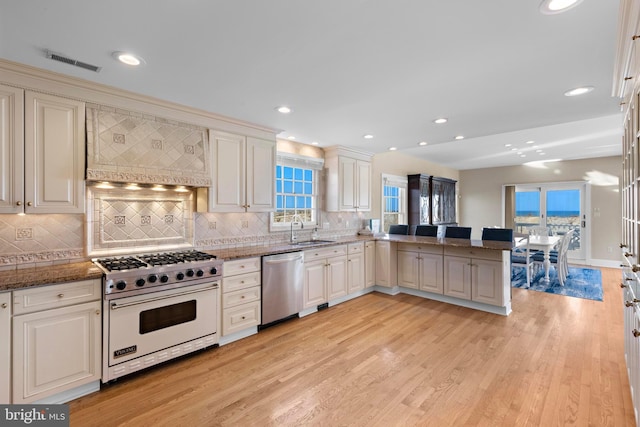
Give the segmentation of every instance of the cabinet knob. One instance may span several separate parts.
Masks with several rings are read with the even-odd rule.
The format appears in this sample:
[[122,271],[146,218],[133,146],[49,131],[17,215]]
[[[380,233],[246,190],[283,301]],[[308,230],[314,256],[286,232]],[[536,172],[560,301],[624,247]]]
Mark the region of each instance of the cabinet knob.
[[628,286],[626,284],[622,283],[620,285],[621,288],[627,288]]
[[622,243],[620,243],[619,247],[622,248],[626,248],[627,246],[626,244]]
[[639,38],[640,38],[640,35],[635,35],[633,36],[632,37],[632,41],[634,41]]
[[625,301],[625,303],[624,303],[626,307],[632,307],[634,304],[634,302],[630,301]]
[[245,207],[249,208],[252,206],[248,205]]
[[27,206],[32,206],[33,204],[33,203],[29,201],[28,203],[27,201]]
[[22,202],[21,201],[17,201],[16,204],[18,206],[22,206]]
[[96,310],[95,314],[98,315],[100,315],[100,310]]
[[640,266],[636,265],[633,265],[632,268],[632,272],[636,272],[640,271]]
[[243,295],[242,294],[241,299],[244,299],[246,297]]
[[242,316],[242,320],[245,320],[246,319],[245,316]]
[[632,332],[633,336],[637,338],[638,337],[640,336],[640,331],[636,330],[638,329],[633,329]]
[[0,306],[1,307],[4,309],[5,308],[7,308],[7,303],[2,303]]
[[629,257],[633,256],[633,254],[628,252],[625,252],[624,255],[625,257]]
[[57,295],[59,299],[60,298],[63,298],[65,296],[63,295],[65,294],[61,293]]

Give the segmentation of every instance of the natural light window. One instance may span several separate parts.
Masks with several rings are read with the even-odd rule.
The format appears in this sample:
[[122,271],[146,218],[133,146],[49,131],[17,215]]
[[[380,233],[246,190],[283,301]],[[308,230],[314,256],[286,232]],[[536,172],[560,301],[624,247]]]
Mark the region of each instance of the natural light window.
[[280,228],[289,227],[292,222],[302,222],[306,225],[317,225],[318,211],[318,176],[323,164],[323,159],[310,158],[289,154],[279,153],[276,168],[276,209],[271,216],[271,228]]
[[382,231],[387,232],[390,224],[407,224],[407,200],[406,196],[407,192],[407,181],[406,177],[396,176],[383,174],[382,191],[382,210],[383,214],[382,223]]

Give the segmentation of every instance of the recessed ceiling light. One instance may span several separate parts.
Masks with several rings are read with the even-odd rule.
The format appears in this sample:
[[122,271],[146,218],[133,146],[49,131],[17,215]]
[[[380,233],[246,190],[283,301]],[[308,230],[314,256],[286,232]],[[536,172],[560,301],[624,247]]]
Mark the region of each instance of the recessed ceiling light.
[[540,149],[537,149],[536,152],[538,153],[540,153],[544,150]]
[[503,146],[507,147],[511,147],[512,145],[513,144],[508,143]]
[[456,136],[455,135],[455,140],[460,140],[464,139],[464,136],[460,135]]
[[512,150],[510,151],[516,151],[519,149],[515,147],[510,149]]
[[288,136],[287,139],[291,140],[295,140],[297,138],[294,136]]
[[312,145],[319,145],[319,143],[315,141],[311,142]]
[[422,146],[426,146],[428,143],[424,141],[422,141],[417,145]]
[[374,135],[370,134],[367,134],[363,135],[363,138],[366,139],[373,139],[374,137]]
[[583,86],[585,87],[580,87],[569,90],[564,93],[564,95],[569,97],[582,95],[590,92],[594,90],[594,86]]
[[397,149],[397,147],[389,147],[389,151],[396,151]]
[[521,154],[520,157],[523,158],[527,156],[525,154]]
[[564,12],[576,6],[582,2],[582,0],[543,0],[539,8],[540,12],[544,14],[555,14]]
[[290,107],[286,106],[280,106],[275,108],[276,110],[277,111],[284,114],[287,114],[292,112],[292,110]]
[[527,141],[524,143],[528,144],[532,144],[536,142],[532,140]]
[[449,120],[446,118],[438,118],[432,121],[435,123],[438,124],[443,124],[447,122]]
[[131,53],[119,51],[113,52],[113,57],[119,61],[127,65],[133,66],[137,66],[145,63],[144,59],[141,57]]
[[544,155],[547,153],[541,152],[540,151],[539,155]]
[[523,152],[519,152],[516,154],[521,155],[523,154]]

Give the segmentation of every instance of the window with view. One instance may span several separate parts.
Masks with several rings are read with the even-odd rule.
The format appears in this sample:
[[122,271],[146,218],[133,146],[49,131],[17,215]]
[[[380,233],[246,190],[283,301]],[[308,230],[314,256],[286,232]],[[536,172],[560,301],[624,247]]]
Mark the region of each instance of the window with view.
[[273,213],[272,220],[273,225],[280,226],[288,226],[292,222],[303,221],[301,222],[315,224],[317,219],[317,198],[316,171],[312,168],[289,166],[285,164],[278,164],[276,167],[276,211]]
[[382,202],[383,220],[382,229],[386,232],[391,224],[407,224],[406,213],[407,206],[406,195],[407,181],[403,177],[383,176],[383,187]]

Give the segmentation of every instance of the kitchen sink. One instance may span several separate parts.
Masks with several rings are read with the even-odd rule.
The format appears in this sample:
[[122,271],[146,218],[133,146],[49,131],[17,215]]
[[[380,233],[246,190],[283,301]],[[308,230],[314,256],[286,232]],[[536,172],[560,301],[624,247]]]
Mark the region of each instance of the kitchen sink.
[[312,240],[308,241],[303,241],[291,243],[292,245],[297,246],[311,246],[320,244],[335,243],[335,241],[329,240]]

